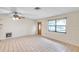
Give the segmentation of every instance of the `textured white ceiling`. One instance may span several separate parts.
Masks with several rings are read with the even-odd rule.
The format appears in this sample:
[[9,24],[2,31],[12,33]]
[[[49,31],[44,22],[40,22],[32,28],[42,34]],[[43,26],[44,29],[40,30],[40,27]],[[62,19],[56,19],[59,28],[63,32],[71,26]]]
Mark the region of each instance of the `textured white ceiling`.
[[0,7],[0,15],[4,15],[12,13],[12,11],[13,11],[17,10],[15,11],[19,12],[24,16],[31,19],[36,19],[48,17],[62,14],[70,12],[78,11],[79,9],[78,7],[39,7],[42,9],[38,10],[35,10],[34,7],[13,7],[15,8],[11,7]]

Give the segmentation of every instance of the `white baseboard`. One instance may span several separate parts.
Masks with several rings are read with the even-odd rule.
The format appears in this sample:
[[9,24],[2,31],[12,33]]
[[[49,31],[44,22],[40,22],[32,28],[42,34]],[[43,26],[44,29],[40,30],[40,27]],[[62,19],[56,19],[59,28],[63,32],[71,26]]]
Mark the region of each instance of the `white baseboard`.
[[19,38],[30,36],[34,36],[32,35],[24,35],[24,36],[12,37],[5,38],[1,38],[0,40],[12,39]]
[[79,44],[75,44],[74,42],[70,43],[72,42],[62,41],[58,40],[45,36],[41,36],[43,37],[51,40],[54,41],[66,44],[72,45],[78,47],[79,47]]

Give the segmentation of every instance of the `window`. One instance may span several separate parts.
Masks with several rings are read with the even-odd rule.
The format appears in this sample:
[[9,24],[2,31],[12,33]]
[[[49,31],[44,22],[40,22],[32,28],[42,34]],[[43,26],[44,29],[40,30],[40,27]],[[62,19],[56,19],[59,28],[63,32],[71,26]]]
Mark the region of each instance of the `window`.
[[48,29],[49,31],[60,32],[65,33],[66,31],[66,19],[68,18],[62,18],[62,19],[50,20],[48,23]]
[[56,27],[56,31],[59,32],[66,32],[66,19],[62,19],[60,20],[56,20],[56,24],[57,22]]
[[48,26],[48,30],[51,31],[55,31],[55,21],[49,21]]

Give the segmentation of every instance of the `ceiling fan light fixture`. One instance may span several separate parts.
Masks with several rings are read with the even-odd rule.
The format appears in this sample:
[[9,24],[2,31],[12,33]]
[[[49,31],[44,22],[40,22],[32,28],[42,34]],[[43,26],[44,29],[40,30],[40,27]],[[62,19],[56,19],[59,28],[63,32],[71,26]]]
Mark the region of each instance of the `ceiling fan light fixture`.
[[13,20],[17,20],[22,19],[17,15],[13,15]]
[[12,19],[15,20],[17,19],[13,17]]
[[21,16],[20,16],[16,14],[13,15],[13,20],[17,20],[21,19]]

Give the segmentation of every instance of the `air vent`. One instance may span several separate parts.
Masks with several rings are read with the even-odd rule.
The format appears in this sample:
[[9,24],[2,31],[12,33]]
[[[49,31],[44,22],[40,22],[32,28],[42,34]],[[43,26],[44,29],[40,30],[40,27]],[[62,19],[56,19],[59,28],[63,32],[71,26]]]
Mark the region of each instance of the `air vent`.
[[35,7],[35,10],[39,10],[41,8],[39,7]]

